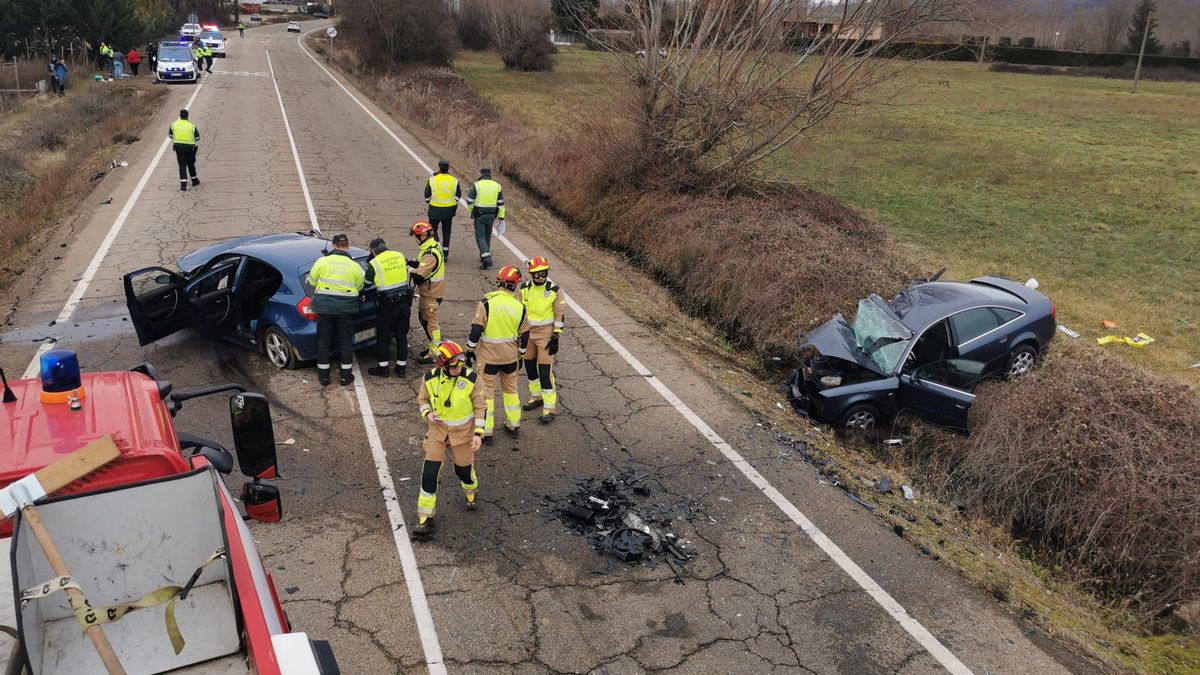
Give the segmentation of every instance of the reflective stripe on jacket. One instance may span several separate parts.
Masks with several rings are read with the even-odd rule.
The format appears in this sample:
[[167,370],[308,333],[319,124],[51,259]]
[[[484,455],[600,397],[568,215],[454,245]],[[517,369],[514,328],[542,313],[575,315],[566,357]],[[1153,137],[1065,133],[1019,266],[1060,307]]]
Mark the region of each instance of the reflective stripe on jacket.
[[430,195],[428,202],[430,206],[439,207],[449,207],[457,205],[458,180],[449,174],[439,173],[430,177],[429,181]]
[[337,251],[317,260],[313,265],[308,274],[309,282],[314,286],[316,294],[326,294],[340,296],[357,296],[364,286],[365,280],[365,275],[361,266],[345,252]]

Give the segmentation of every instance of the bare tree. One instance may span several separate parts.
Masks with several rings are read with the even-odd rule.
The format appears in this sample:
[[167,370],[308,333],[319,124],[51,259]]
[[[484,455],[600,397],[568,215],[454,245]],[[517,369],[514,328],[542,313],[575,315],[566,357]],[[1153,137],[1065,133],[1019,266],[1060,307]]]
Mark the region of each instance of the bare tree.
[[1117,53],[1123,46],[1125,34],[1130,23],[1132,15],[1130,4],[1124,1],[1117,1],[1104,8],[1101,18],[1101,50],[1107,53]]
[[557,50],[549,40],[548,31],[552,20],[545,4],[539,0],[488,0],[485,10],[489,34],[507,69],[527,71],[549,71],[553,65],[552,56]]
[[1009,32],[1028,21],[1031,11],[1031,0],[975,0],[964,4],[962,11],[965,17],[966,24],[973,34],[984,38],[977,41],[978,63],[982,66],[986,59],[987,48],[991,37]]
[[624,59],[633,87],[632,121],[636,134],[638,169],[672,180],[709,187],[734,186],[778,150],[806,134],[840,110],[866,103],[873,87],[907,66],[902,62],[877,57],[892,54],[904,40],[933,23],[960,19],[960,0],[887,0],[821,3],[793,0],[758,2],[742,0],[703,0],[678,13],[673,25],[665,26],[668,0],[625,0],[625,9],[638,51]]

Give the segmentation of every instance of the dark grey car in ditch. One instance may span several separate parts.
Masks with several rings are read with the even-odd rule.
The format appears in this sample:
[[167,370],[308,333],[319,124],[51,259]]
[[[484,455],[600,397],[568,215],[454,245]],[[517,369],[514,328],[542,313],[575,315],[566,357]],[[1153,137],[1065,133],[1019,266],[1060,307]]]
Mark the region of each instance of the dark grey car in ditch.
[[1030,371],[1048,346],[1056,331],[1055,309],[1050,299],[1036,290],[1036,282],[1019,283],[1000,277],[981,277],[968,282],[938,281],[936,275],[933,280],[912,285],[889,302],[875,295],[860,301],[852,324],[841,315],[800,337],[804,360],[786,385],[789,398],[798,412],[837,429],[873,432],[883,421],[905,412],[957,431],[968,431],[967,417],[978,381],[988,377],[1017,377]]

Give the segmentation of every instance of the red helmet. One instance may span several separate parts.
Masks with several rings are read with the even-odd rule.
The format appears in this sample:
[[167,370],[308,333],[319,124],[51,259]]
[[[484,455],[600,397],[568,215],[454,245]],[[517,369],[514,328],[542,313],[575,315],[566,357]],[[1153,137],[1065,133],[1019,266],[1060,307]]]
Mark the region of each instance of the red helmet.
[[501,268],[497,274],[497,280],[499,284],[511,287],[514,287],[521,282],[521,274],[518,268],[512,265],[508,265]]
[[531,274],[538,272],[547,271],[550,269],[550,264],[547,258],[540,256],[536,256],[527,261],[528,271]]
[[437,345],[433,352],[433,360],[438,367],[445,367],[462,361],[464,353],[462,348],[456,343],[452,341],[443,341]]
[[414,236],[420,236],[431,233],[433,231],[433,227],[427,221],[421,220],[413,224],[410,230],[410,234]]

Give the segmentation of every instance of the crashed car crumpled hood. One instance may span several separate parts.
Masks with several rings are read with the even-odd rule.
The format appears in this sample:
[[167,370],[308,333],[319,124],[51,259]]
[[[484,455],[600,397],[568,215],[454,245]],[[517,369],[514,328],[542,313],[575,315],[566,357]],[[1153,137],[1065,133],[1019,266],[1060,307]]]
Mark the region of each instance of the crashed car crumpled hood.
[[840,312],[833,319],[807,333],[802,337],[800,348],[814,347],[822,356],[840,359],[854,363],[866,369],[881,375],[885,375],[875,363],[865,354],[861,352],[856,343],[853,329]]

